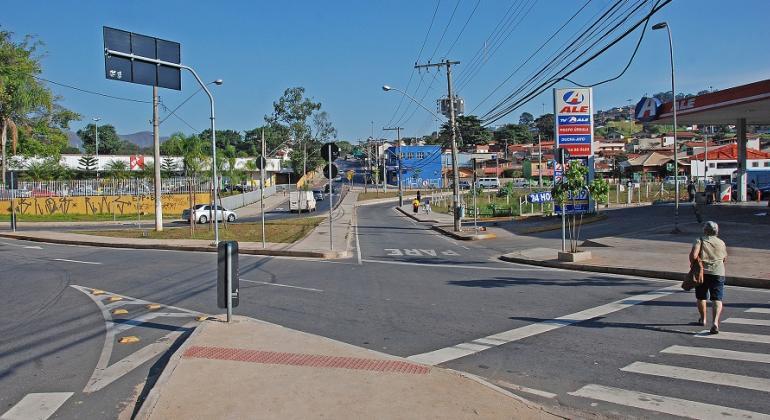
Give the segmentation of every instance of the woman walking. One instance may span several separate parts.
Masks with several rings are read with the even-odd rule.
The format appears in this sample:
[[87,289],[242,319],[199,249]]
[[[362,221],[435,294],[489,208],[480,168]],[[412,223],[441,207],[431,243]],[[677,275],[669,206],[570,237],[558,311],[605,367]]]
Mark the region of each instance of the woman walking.
[[695,288],[699,318],[698,323],[702,326],[706,326],[707,299],[712,300],[712,326],[710,330],[711,334],[719,334],[719,323],[722,310],[722,302],[724,290],[725,274],[724,263],[727,257],[727,253],[725,243],[717,237],[718,233],[718,226],[714,221],[709,221],[704,224],[702,236],[695,241],[689,255],[691,264],[700,259],[703,265],[703,282]]

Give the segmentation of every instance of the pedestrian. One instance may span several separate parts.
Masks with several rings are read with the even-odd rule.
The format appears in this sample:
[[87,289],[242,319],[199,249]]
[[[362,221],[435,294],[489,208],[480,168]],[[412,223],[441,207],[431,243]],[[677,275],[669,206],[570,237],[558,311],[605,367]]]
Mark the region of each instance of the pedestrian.
[[726,245],[718,236],[718,224],[712,221],[707,221],[703,228],[703,235],[695,241],[689,255],[691,265],[699,258],[703,265],[703,283],[695,287],[699,316],[698,325],[706,326],[707,299],[712,300],[712,326],[710,330],[710,334],[718,334],[720,318],[723,307],[722,303],[724,290],[725,276],[725,270],[724,263],[727,257]]
[[418,213],[420,204],[420,200],[416,198],[412,201],[413,208],[413,212],[416,214]]
[[430,196],[424,199],[424,209],[426,214],[430,214],[431,212]]
[[416,196],[416,198],[418,201],[422,199],[421,195],[421,191],[419,190],[418,189]]
[[689,200],[688,201],[692,203],[695,202],[696,187],[694,182],[692,180],[688,183],[687,187],[687,191]]

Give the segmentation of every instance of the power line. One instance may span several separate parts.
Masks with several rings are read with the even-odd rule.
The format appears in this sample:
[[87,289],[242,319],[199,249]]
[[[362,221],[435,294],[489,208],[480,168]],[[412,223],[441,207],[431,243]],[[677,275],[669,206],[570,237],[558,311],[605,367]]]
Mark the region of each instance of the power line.
[[[191,129],[192,129],[195,134],[199,134],[202,132],[191,125],[185,120],[178,115],[174,113],[169,113],[168,117],[169,116],[173,115],[175,117]],[[165,113],[169,111],[167,107],[162,103],[160,103],[160,106],[164,109]]]
[[[199,87],[199,89],[183,101],[176,107],[171,111],[169,113],[166,117],[160,120],[159,125],[161,124],[168,119],[171,115],[175,115],[175,112],[182,106],[186,103],[196,95],[203,89]],[[167,109],[164,105],[164,109],[166,109],[167,111]]]
[[428,60],[429,62],[432,61],[441,44],[442,43],[447,31],[451,25],[456,12],[460,4],[461,0],[457,0],[456,4],[451,14],[447,24],[444,29],[440,38],[433,52]]
[[449,55],[461,37],[465,30],[468,24],[474,15],[481,1],[482,0],[477,0],[477,1],[471,12],[469,16],[462,27],[457,36],[449,48],[444,55],[447,56]]
[[59,86],[64,87],[85,93],[106,97],[112,99],[126,101],[131,102],[152,104],[152,101],[141,100],[128,98],[119,97],[111,95],[85,89],[55,81],[32,75],[32,77],[38,80],[49,83]]

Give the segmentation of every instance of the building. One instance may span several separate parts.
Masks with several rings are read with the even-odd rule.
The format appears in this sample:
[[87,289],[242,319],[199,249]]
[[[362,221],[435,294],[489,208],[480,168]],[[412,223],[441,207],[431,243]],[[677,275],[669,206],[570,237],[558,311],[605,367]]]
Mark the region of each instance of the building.
[[[702,178],[707,176],[715,181],[724,180],[731,181],[735,172],[738,168],[738,145],[733,143],[712,149],[709,149],[707,159],[705,152],[699,153],[690,157],[690,175],[693,179]],[[751,148],[747,148],[747,152],[746,157],[748,170],[755,169],[770,169],[770,153]],[[704,168],[708,159],[708,170]]]
[[406,188],[418,188],[431,186],[437,188],[445,185],[442,178],[444,174],[442,160],[443,154],[440,145],[425,145],[423,146],[411,146],[391,147],[386,150],[387,173],[386,180],[388,184],[398,185],[399,152],[401,167],[401,183]]
[[[674,160],[672,154],[653,151],[641,155],[629,156],[627,161],[620,162],[620,167],[625,173],[634,177],[634,179],[642,179],[646,181],[655,180],[661,180],[666,176],[673,173],[672,167]],[[687,173],[689,162],[685,162],[679,161],[679,170],[680,174]]]

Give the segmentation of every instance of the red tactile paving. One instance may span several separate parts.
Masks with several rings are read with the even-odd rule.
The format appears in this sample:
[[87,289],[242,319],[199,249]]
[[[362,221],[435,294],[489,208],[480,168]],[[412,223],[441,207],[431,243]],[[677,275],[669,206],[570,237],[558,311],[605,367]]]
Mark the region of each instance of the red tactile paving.
[[415,374],[426,374],[431,370],[425,366],[398,360],[383,360],[294,353],[265,351],[215,347],[192,346],[184,352],[183,357],[188,358],[198,358],[247,362],[255,363],[318,367],[323,368],[336,368],[385,372]]

